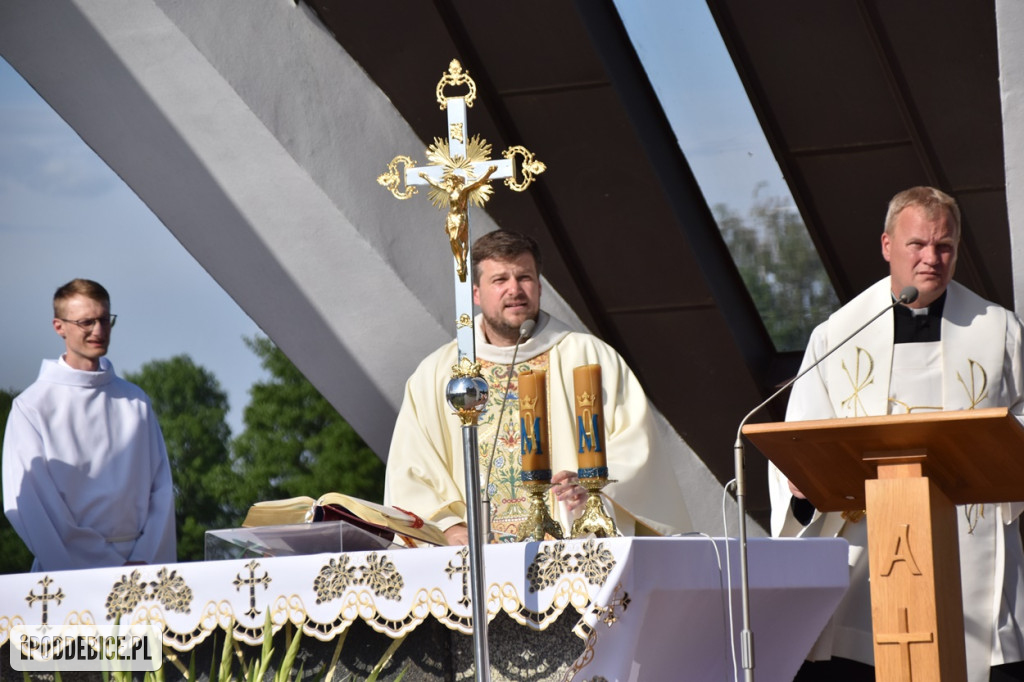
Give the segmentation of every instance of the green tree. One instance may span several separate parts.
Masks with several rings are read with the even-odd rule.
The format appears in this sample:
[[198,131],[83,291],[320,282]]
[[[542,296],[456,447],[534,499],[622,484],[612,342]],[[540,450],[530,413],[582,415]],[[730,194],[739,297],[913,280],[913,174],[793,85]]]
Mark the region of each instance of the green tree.
[[245,430],[233,443],[236,470],[241,474],[242,482],[237,488],[236,503],[246,507],[256,502],[304,495],[315,498],[326,492],[340,492],[373,501],[382,500],[384,467],[380,460],[330,404],[299,371],[278,347],[264,336],[245,340],[270,376],[269,381],[256,383],[251,390],[251,400],[244,413]]
[[231,433],[225,420],[228,409],[227,397],[214,375],[194,362],[185,354],[166,360],[155,360],[143,365],[138,373],[126,373],[125,378],[140,386],[149,396],[158,418],[167,448],[174,483],[179,560],[203,560],[205,530],[235,526],[237,513],[225,500],[238,479],[230,467],[229,449]]
[[746,222],[736,212],[721,204],[715,206],[714,213],[729,250],[777,349],[781,351],[803,350],[814,327],[838,307],[838,300],[799,214],[787,207],[785,200],[774,196],[756,200]]
[[[0,514],[0,573],[15,573],[28,572],[31,568],[33,558],[25,544],[17,534],[5,515]],[[4,433],[7,421],[16,392],[12,390],[6,390],[0,389],[0,448],[2,448]]]

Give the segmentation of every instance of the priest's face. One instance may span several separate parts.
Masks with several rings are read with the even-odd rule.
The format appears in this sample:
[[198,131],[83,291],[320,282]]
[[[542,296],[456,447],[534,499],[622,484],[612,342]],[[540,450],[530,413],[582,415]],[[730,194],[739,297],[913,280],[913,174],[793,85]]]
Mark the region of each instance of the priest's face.
[[65,362],[73,368],[88,371],[95,371],[99,369],[99,358],[107,353],[111,331],[109,306],[79,293],[63,302],[59,317],[53,319],[54,330],[65,340],[66,345]]
[[919,297],[910,307],[926,307],[940,297],[953,277],[958,252],[958,238],[948,211],[943,209],[931,217],[923,207],[910,204],[898,214],[894,222],[892,233],[882,233],[882,256],[889,262],[893,294],[898,296],[905,287],[913,286],[918,289]]
[[473,287],[474,302],[480,309],[484,322],[484,332],[489,342],[495,345],[504,346],[514,345],[519,338],[520,327],[528,319],[536,320],[539,313],[541,286],[536,264],[531,253],[525,253],[509,261],[488,259],[475,264],[479,271],[479,280]]

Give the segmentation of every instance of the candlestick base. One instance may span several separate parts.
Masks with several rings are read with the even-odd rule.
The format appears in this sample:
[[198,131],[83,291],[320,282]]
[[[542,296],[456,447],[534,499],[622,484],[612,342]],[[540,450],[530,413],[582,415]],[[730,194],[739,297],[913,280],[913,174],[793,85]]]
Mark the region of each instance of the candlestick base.
[[578,483],[588,490],[588,496],[582,515],[573,523],[571,537],[578,538],[590,535],[604,538],[615,537],[619,535],[614,522],[606,512],[602,503],[600,491],[611,481],[606,478],[580,478]]
[[516,539],[517,542],[530,541],[543,541],[547,535],[559,540],[564,539],[564,534],[561,525],[552,518],[548,510],[547,495],[552,483],[548,480],[543,481],[523,481],[522,484],[526,490],[529,498],[530,504],[527,518],[520,524]]

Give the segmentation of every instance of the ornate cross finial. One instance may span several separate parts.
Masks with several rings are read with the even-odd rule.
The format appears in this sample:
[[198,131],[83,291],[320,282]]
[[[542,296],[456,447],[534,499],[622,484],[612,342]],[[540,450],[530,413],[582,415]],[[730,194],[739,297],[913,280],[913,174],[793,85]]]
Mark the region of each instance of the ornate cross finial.
[[476,97],[476,85],[468,73],[463,71],[461,64],[456,58],[450,62],[448,72],[443,75],[436,88],[436,97],[441,109],[444,110],[447,108],[448,97],[444,95],[444,88],[448,85],[454,86],[465,85],[468,87],[468,93],[464,97],[467,107],[472,107]]

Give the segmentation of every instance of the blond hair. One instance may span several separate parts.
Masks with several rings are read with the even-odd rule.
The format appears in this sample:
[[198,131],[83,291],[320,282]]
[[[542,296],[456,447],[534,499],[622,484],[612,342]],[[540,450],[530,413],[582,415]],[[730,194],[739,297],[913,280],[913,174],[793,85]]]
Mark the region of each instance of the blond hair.
[[77,295],[81,295],[103,304],[109,309],[110,303],[109,293],[103,286],[92,280],[76,278],[58,288],[54,294],[53,301],[54,317],[60,318],[63,314],[63,307],[66,301]]
[[917,206],[924,210],[929,219],[934,220],[938,218],[939,212],[943,210],[947,211],[952,223],[954,241],[959,242],[961,231],[961,213],[956,201],[949,195],[935,188],[924,186],[917,186],[903,191],[895,195],[889,203],[885,221],[884,232],[892,237],[898,215],[906,208],[910,206]]

